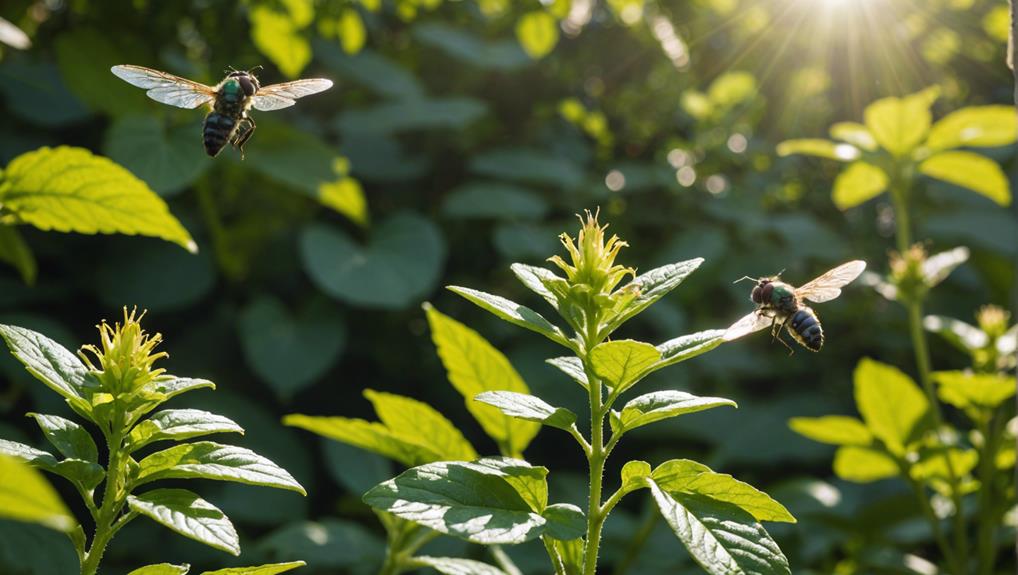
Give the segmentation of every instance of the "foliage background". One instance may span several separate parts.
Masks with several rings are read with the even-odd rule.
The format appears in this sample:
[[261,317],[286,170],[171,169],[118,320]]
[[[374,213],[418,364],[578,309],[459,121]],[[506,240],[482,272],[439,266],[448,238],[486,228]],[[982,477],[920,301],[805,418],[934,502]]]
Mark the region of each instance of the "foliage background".
[[[221,391],[180,401],[229,415],[249,431],[242,442],[291,470],[311,497],[230,485],[202,489],[242,529],[243,563],[306,558],[309,572],[371,573],[381,559],[381,530],[358,495],[396,471],[378,457],[318,440],[278,424],[284,412],[371,417],[364,387],[421,398],[447,413],[475,444],[494,452],[446,382],[419,305],[424,300],[479,331],[508,354],[535,393],[580,412],[584,395],[543,360],[556,352],[543,340],[507,327],[439,287],[465,284],[539,307],[510,277],[510,262],[537,263],[559,250],[556,233],[576,227],[572,214],[593,206],[631,246],[621,260],[642,269],[700,255],[708,261],[684,286],[624,329],[624,335],[658,342],[679,334],[727,325],[751,309],[747,284],[731,285],[734,278],[776,273],[798,284],[846,259],[861,257],[883,272],[894,228],[886,195],[841,214],[828,193],[839,166],[809,158],[776,158],[775,143],[793,137],[822,137],[833,120],[861,120],[863,106],[875,99],[941,85],[935,117],[967,105],[1009,102],[1012,82],[1004,61],[1008,12],[1002,1],[619,0],[591,3],[591,20],[581,26],[568,13],[586,3],[430,0],[230,2],[211,1],[106,3],[11,0],[0,6],[0,15],[28,31],[35,45],[25,53],[4,48],[0,68],[0,163],[42,145],[79,145],[123,163],[162,195],[199,243],[198,256],[151,238],[68,236],[21,228],[38,261],[38,279],[27,286],[13,267],[0,267],[0,322],[35,328],[73,348],[96,339],[91,326],[129,304],[148,309],[147,326],[165,334],[170,373],[213,379]],[[645,383],[735,398],[741,409],[698,414],[634,434],[615,461],[692,456],[767,490],[802,520],[798,526],[770,526],[797,572],[831,573],[843,559],[870,573],[909,572],[903,552],[929,556],[929,532],[914,512],[911,495],[890,481],[861,487],[830,478],[831,449],[789,432],[788,417],[851,412],[851,371],[866,355],[914,371],[903,311],[857,284],[836,302],[818,307],[829,341],[821,354],[787,353],[763,336],[729,345]],[[983,304],[1014,301],[1018,223],[1013,212],[947,184],[922,180],[912,221],[933,252],[966,244],[974,256],[934,293],[927,312],[967,319]],[[119,63],[142,64],[214,84],[228,65],[243,70],[260,64],[263,84],[299,76],[333,78],[337,87],[285,111],[254,115],[259,125],[242,163],[233,151],[208,161],[200,149],[200,113],[163,107],[108,73]],[[187,562],[211,569],[233,559],[138,520],[107,551],[108,573],[121,573],[145,561]],[[74,552],[65,538],[41,529],[0,521],[0,572],[74,573]],[[0,359],[0,437],[39,443],[26,411],[61,412],[62,406],[7,356]],[[691,570],[670,533],[660,525],[649,543],[670,552],[645,555],[631,573]],[[634,499],[610,517],[604,554],[616,560],[646,513]],[[582,459],[545,431],[531,446],[528,460],[581,470]],[[558,500],[575,502],[583,474],[555,471],[550,478]],[[539,545],[510,550],[527,574],[546,569]],[[934,338],[935,369],[964,367],[964,356]],[[537,12],[562,20],[553,43],[540,24],[521,24]],[[1015,179],[1012,147],[987,150]],[[460,554],[463,544],[447,540],[435,543]]]

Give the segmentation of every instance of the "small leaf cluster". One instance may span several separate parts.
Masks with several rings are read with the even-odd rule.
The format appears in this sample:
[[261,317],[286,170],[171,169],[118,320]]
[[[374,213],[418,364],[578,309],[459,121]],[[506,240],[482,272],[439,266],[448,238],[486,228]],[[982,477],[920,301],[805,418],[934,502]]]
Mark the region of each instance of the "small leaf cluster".
[[[542,539],[555,574],[595,574],[602,527],[609,513],[628,493],[648,489],[664,518],[697,563],[708,573],[790,573],[787,561],[760,521],[795,522],[786,509],[764,492],[692,460],[674,459],[654,467],[641,460],[625,464],[615,492],[602,496],[604,462],[625,434],[642,426],[702,410],[736,404],[721,397],[701,397],[679,390],[656,391],[635,397],[616,410],[616,402],[651,373],[707,352],[722,344],[724,330],[709,330],[675,338],[658,345],[627,339],[609,339],[620,326],[681,284],[703,262],[700,258],[663,266],[639,275],[615,261],[625,242],[612,235],[588,212],[577,237],[560,236],[569,256],[549,258],[565,276],[540,267],[514,263],[514,275],[556,310],[568,328],[558,326],[533,309],[493,294],[458,286],[449,289],[501,319],[544,336],[572,353],[547,360],[577,384],[590,401],[591,432],[587,437],[577,427],[578,414],[533,395],[506,357],[476,332],[426,305],[425,309],[438,352],[454,388],[463,396],[468,410],[499,448],[499,456],[483,457],[443,415],[417,400],[369,390],[366,394],[380,421],[290,414],[283,422],[389,457],[411,468],[367,491],[363,500],[375,509],[389,533],[389,551],[382,573],[399,573],[426,564],[444,573],[505,573],[507,566],[449,567],[459,559],[415,557],[416,550],[438,533],[493,547]],[[549,501],[547,478],[550,469],[524,460],[524,451],[543,425],[569,433],[590,464],[589,509]],[[606,422],[612,435],[603,437]]]
[[[211,434],[243,433],[243,429],[227,417],[197,409],[159,409],[162,404],[183,393],[215,386],[211,381],[173,376],[154,365],[167,354],[156,351],[162,336],[145,332],[136,313],[124,310],[123,323],[99,324],[100,344],[84,346],[77,355],[41,333],[11,325],[0,325],[0,335],[12,353],[34,377],[61,396],[81,421],[96,428],[105,444],[105,466],[92,433],[81,424],[60,415],[29,413],[57,454],[12,441],[0,440],[0,467],[4,488],[0,498],[12,500],[1,515],[50,525],[67,533],[77,551],[83,575],[95,575],[107,545],[116,533],[136,517],[144,516],[179,534],[233,555],[240,555],[239,536],[225,513],[190,490],[177,488],[142,488],[164,479],[210,479],[279,488],[305,494],[304,489],[286,470],[248,449],[211,441],[186,441]],[[63,477],[76,488],[90,514],[95,533],[88,539],[83,525],[72,517],[46,482],[31,467]],[[223,570],[210,573],[264,575],[283,572],[304,564],[295,563]],[[138,569],[134,574],[187,573],[188,566],[155,565]],[[169,441],[170,447],[154,447]]]

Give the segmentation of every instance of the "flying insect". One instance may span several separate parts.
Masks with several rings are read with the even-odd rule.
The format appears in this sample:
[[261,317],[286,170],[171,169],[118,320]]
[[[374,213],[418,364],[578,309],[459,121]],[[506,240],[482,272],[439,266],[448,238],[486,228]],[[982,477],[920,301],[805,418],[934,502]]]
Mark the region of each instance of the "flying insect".
[[247,113],[252,108],[262,111],[273,111],[294,105],[297,99],[329,89],[333,84],[329,79],[304,79],[262,87],[252,71],[230,71],[226,77],[214,87],[199,83],[164,72],[136,65],[118,65],[111,68],[112,73],[130,84],[147,90],[147,95],[155,101],[185,109],[193,109],[206,104],[211,104],[211,109],[204,119],[203,128],[203,142],[206,153],[211,157],[216,157],[228,143],[239,150],[243,160],[243,146],[251,137],[256,127],[254,120]]
[[781,331],[787,331],[795,341],[807,349],[816,352],[822,348],[824,341],[823,329],[815,311],[804,303],[805,299],[816,304],[836,299],[841,293],[841,288],[856,279],[865,270],[866,262],[859,260],[853,260],[830,270],[799,288],[781,281],[779,276],[756,278],[744,277],[737,281],[748,279],[756,282],[749,297],[758,307],[727,329],[724,335],[725,340],[730,341],[751,333],[770,327],[772,335],[792,351],[791,347],[781,337]]

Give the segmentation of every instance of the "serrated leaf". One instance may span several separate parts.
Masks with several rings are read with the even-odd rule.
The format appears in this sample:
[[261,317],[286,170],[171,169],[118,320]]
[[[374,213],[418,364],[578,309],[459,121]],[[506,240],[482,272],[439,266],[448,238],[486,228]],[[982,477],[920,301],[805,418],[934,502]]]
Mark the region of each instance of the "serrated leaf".
[[661,354],[654,345],[633,340],[617,340],[602,343],[594,347],[590,353],[590,360],[594,371],[598,377],[602,378],[604,384],[619,393],[631,387],[645,375],[651,367],[661,360]]
[[299,414],[286,415],[283,420],[284,425],[302,428],[327,438],[370,451],[399,462],[408,467],[437,461],[443,458],[434,450],[417,442],[411,443],[396,437],[384,424],[358,419],[339,417],[318,417]]
[[275,575],[295,569],[306,565],[305,561],[293,561],[293,562],[269,564],[259,566],[245,567],[234,567],[205,572],[201,575]]
[[866,447],[852,446],[842,446],[836,451],[833,465],[833,469],[836,475],[845,480],[860,483],[867,483],[879,480],[898,476],[901,472],[899,466],[892,457],[883,451]]
[[170,212],[165,202],[142,181],[114,162],[82,148],[61,146],[56,148],[44,147],[21,155],[10,162],[4,172],[4,178],[0,185],[0,203],[18,219],[41,229],[65,232],[140,235],[160,238],[177,244],[192,252],[197,252],[197,246],[187,231]]
[[996,105],[967,107],[950,113],[934,124],[925,145],[934,150],[942,150],[966,146],[977,147],[993,147],[1004,146],[1015,142],[1018,137],[1018,119],[1012,106]]
[[554,16],[543,10],[535,10],[524,14],[519,18],[515,29],[517,38],[525,52],[533,59],[539,59],[551,52],[557,43],[559,36],[558,26]]
[[848,143],[867,151],[875,151],[878,145],[874,137],[864,125],[854,122],[837,122],[830,127],[829,132],[831,137]]
[[24,328],[0,324],[0,333],[11,352],[35,378],[63,397],[76,412],[85,417],[90,417],[91,411],[90,396],[98,387],[98,383],[90,376],[86,367],[74,354],[53,340],[37,332]]
[[843,211],[861,204],[881,194],[887,189],[888,181],[886,173],[881,169],[869,163],[862,161],[856,161],[839,173],[835,180],[832,193],[832,198],[836,206]]
[[401,518],[419,523],[434,530],[480,544],[517,544],[534,539],[542,533],[547,520],[536,512],[507,479],[514,475],[534,468],[525,462],[517,460],[496,460],[512,462],[512,467],[486,466],[487,458],[475,462],[437,462],[410,469],[393,479],[378,485],[365,494],[364,501],[376,509],[391,513]]
[[528,394],[530,390],[505,356],[475,331],[426,305],[425,310],[432,333],[432,337],[451,384],[464,397],[467,408],[490,437],[504,446],[510,454],[521,454],[540,429],[540,425],[506,416],[498,408],[472,401],[475,396],[485,391],[511,391]]
[[942,371],[933,374],[933,378],[938,384],[938,396],[945,402],[962,409],[973,408],[992,409],[997,407],[1015,395],[1016,391],[1015,378],[1010,374],[974,373],[958,371]]
[[93,462],[98,462],[98,450],[92,436],[82,427],[74,422],[59,416],[34,413],[28,413],[27,415],[34,418],[50,443],[67,458],[78,459]]
[[765,521],[797,522],[785,507],[763,492],[748,484],[735,479],[731,475],[714,472],[706,466],[697,462],[685,459],[675,459],[663,463],[654,469],[651,478],[661,489],[673,495],[680,493],[696,494],[735,505],[751,514],[756,520]]
[[305,490],[289,473],[268,459],[258,455],[249,449],[206,441],[179,445],[152,454],[140,461],[137,481],[139,485],[162,479],[177,478],[201,478],[228,481],[290,490],[306,495]]
[[543,335],[552,341],[566,347],[572,348],[568,339],[558,326],[551,323],[541,315],[528,307],[521,305],[499,296],[459,286],[449,286],[448,289],[487,311],[508,322]]
[[547,363],[555,367],[567,375],[587,390],[589,386],[588,379],[581,360],[575,356],[567,356],[563,357],[559,357],[546,360]]
[[876,438],[881,439],[891,452],[898,455],[903,454],[906,446],[913,440],[923,428],[929,411],[929,404],[927,398],[911,378],[896,368],[864,357],[857,366],[854,376],[855,399],[859,410],[867,426]]
[[539,398],[528,394],[505,391],[493,391],[479,394],[475,396],[475,400],[496,407],[508,416],[535,422],[568,431],[574,426],[576,419],[576,414],[567,409],[553,407]]
[[541,515],[547,520],[544,535],[557,540],[574,540],[584,536],[587,526],[587,521],[584,513],[578,506],[566,503],[558,503],[546,507]]
[[415,556],[412,560],[415,565],[431,567],[443,575],[506,575],[504,571],[492,565],[478,561],[468,559],[447,557]]
[[25,284],[33,285],[37,275],[38,267],[33,253],[21,234],[15,226],[0,224],[0,261],[8,263],[18,270]]
[[782,157],[796,154],[813,156],[845,162],[858,159],[861,155],[859,149],[850,144],[833,142],[825,139],[793,139],[780,142],[776,149],[777,154]]
[[132,495],[127,497],[127,504],[130,509],[153,520],[182,535],[217,549],[236,555],[240,554],[239,538],[232,524],[223,512],[191,491],[180,489],[158,489],[136,496]]
[[863,422],[853,417],[832,415],[820,417],[796,417],[789,420],[789,427],[797,433],[818,442],[835,445],[846,445],[867,446],[873,443],[873,435]]
[[19,521],[38,523],[60,531],[69,531],[77,527],[77,522],[58,495],[41,474],[19,459],[4,454],[0,450],[0,517]]
[[896,156],[902,156],[910,152],[922,142],[930,129],[931,119],[930,107],[937,94],[934,90],[926,90],[901,98],[891,97],[880,99],[868,105],[864,111],[865,124],[876,140],[884,149]]
[[676,390],[664,390],[639,396],[629,401],[612,421],[613,433],[622,433],[639,427],[670,418],[722,406],[731,406],[737,408],[737,404],[732,400],[716,397],[702,397]]
[[695,258],[689,260],[673,263],[650,270],[636,277],[622,289],[634,287],[638,290],[638,296],[616,315],[608,319],[605,325],[601,327],[601,334],[607,336],[629,319],[638,314],[680,285],[684,280],[704,262],[703,258]]
[[227,417],[196,409],[173,409],[160,411],[135,426],[128,435],[126,446],[131,452],[158,441],[171,440],[180,441],[203,435],[218,433],[244,433],[244,429]]
[[1011,193],[1007,176],[996,162],[984,156],[972,152],[962,151],[948,151],[938,153],[924,160],[919,166],[919,171],[928,176],[960,186],[980,194],[1003,206],[1008,206],[1011,202]]
[[160,563],[141,567],[130,572],[128,575],[186,575],[190,569],[190,566],[186,564],[182,565],[175,565],[167,563]]
[[715,575],[790,575],[790,570],[787,561],[777,545],[758,522],[748,513],[731,504],[715,501],[700,495],[683,494],[673,495],[664,491],[653,481],[649,481],[648,485],[663,517],[696,562],[708,573]]
[[7,455],[21,460],[33,466],[61,476],[78,485],[84,490],[89,491],[101,482],[105,474],[103,467],[94,462],[77,459],[67,458],[59,461],[50,453],[16,442],[0,439],[0,454]]
[[469,461],[479,457],[471,444],[453,424],[439,412],[425,403],[407,397],[366,389],[363,394],[371,402],[380,420],[395,438],[406,443],[420,446],[436,453],[440,459]]

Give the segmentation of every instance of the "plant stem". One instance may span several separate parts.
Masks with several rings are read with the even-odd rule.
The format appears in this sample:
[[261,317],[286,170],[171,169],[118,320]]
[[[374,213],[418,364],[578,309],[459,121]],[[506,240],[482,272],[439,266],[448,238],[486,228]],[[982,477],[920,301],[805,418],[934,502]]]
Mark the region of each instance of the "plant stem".
[[[500,545],[494,545],[490,547],[490,551],[498,566],[508,575],[523,575],[520,570]],[[548,544],[546,540],[546,545]]]
[[546,550],[546,552],[552,561],[554,569],[554,575],[567,575],[565,566],[561,556],[555,547],[552,539],[546,536],[542,536],[541,538]]
[[908,464],[903,461],[899,461],[900,472],[915,494],[919,505],[931,528],[935,540],[950,568],[956,575],[964,575],[957,565],[955,555],[942,530],[940,521],[937,517],[926,495],[925,487],[919,482],[912,479],[909,473]]
[[977,541],[978,575],[990,575],[993,570],[995,555],[994,543],[998,524],[996,511],[993,507],[994,492],[995,456],[1002,431],[1001,424],[1003,420],[994,410],[990,413],[989,417],[979,420],[979,430],[983,437],[982,451],[979,455],[979,476],[980,484]]
[[113,536],[126,521],[115,523],[125,501],[118,492],[123,481],[122,440],[123,440],[121,416],[117,416],[114,422],[113,430],[107,437],[107,442],[109,457],[103,497],[96,524],[96,529],[92,542],[81,566],[81,575],[95,575],[106,548]]
[[[606,456],[603,440],[603,424],[602,385],[600,380],[594,373],[588,351],[584,359],[584,366],[587,373],[590,400],[591,422],[591,433],[589,463],[590,485],[587,519],[588,523],[585,542],[583,569],[584,575],[595,575],[601,535],[604,519],[601,509],[603,475]],[[587,346],[588,350],[594,346]]]

